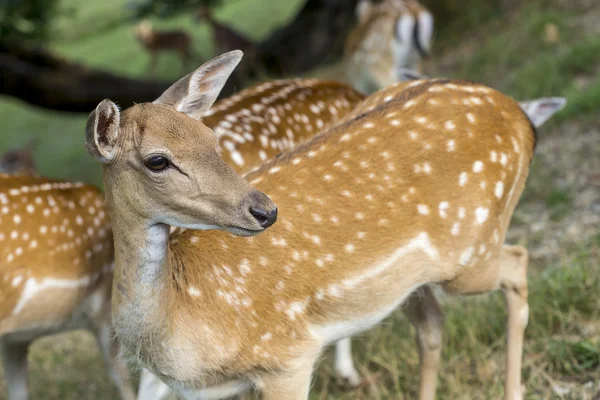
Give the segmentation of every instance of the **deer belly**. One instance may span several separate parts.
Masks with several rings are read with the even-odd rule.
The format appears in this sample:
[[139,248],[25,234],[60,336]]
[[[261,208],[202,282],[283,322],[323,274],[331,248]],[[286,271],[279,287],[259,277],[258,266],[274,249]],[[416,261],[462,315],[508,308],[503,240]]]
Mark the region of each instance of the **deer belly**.
[[93,280],[89,277],[77,279],[43,278],[39,279],[30,278],[23,282],[22,290],[12,311],[1,321],[3,333],[17,330],[38,329],[58,329],[74,322],[75,312],[80,304],[91,292]]
[[337,320],[329,322],[321,322],[318,324],[311,324],[309,328],[312,334],[321,341],[324,346],[331,343],[347,337],[355,335],[369,329],[380,322],[390,314],[408,298],[411,293],[417,289],[421,285],[416,285],[409,290],[405,291],[401,297],[391,303],[377,307],[375,312],[361,314],[354,312],[352,317],[344,320]]

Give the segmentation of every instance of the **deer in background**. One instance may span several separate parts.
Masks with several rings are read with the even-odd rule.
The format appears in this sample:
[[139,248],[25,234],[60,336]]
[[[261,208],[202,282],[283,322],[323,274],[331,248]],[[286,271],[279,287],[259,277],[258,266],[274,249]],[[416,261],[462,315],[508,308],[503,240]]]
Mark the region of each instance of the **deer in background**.
[[31,138],[24,146],[7,151],[0,156],[0,173],[36,175],[36,167],[33,153],[38,144],[38,138]]
[[172,51],[177,53],[180,59],[183,73],[187,72],[193,53],[193,41],[191,35],[182,30],[175,30],[161,31],[153,28],[149,21],[145,20],[139,23],[134,29],[133,33],[136,38],[148,52],[150,57],[149,72],[150,76],[155,76],[158,56],[160,52]]
[[195,17],[197,21],[206,20],[212,29],[214,48],[215,54],[221,54],[235,50],[240,50],[244,52],[244,59],[235,71],[234,75],[239,81],[239,83],[242,87],[246,85],[250,79],[253,72],[256,72],[258,55],[258,49],[254,43],[232,28],[214,19],[211,11],[208,6],[200,6]]
[[135,400],[135,393],[129,381],[128,369],[119,357],[119,347],[111,327],[110,304],[114,256],[111,228],[102,192],[90,185],[52,180],[23,173],[15,175],[0,174],[0,266],[3,278],[0,282],[0,348],[10,400],[27,399],[27,356],[30,345],[35,339],[55,333],[78,329],[86,329],[94,333],[108,368],[109,375],[124,400]]
[[429,54],[430,50],[434,24],[433,16],[427,9],[415,0],[384,0],[379,3],[374,3],[370,0],[360,0],[356,8],[357,20],[357,26],[351,31],[346,40],[343,58],[340,64],[328,71],[326,75],[336,79],[342,79],[361,92],[368,94],[392,84],[402,79],[402,73],[405,69],[421,71],[421,60]]
[[[186,398],[203,397],[222,398],[256,386],[267,399],[307,399],[312,368],[325,345],[374,326],[422,286],[438,282],[450,293],[470,294],[502,289],[508,305],[508,350],[505,399],[521,398],[521,360],[524,330],[527,323],[527,252],[523,247],[503,245],[510,218],[523,189],[535,143],[532,124],[517,103],[494,90],[474,83],[444,80],[416,81],[403,89],[392,87],[368,100],[345,119],[312,140],[245,176],[252,185],[270,194],[280,207],[233,172],[218,156],[212,131],[198,121],[211,106],[242,53],[232,52],[212,60],[171,87],[156,102],[136,105],[122,113],[107,99],[90,115],[86,132],[86,148],[103,166],[107,200],[113,216],[116,252],[116,270],[113,295],[113,321],[118,338],[143,366],[148,367]],[[169,225],[186,229],[169,239]],[[230,232],[198,232],[198,228]]]

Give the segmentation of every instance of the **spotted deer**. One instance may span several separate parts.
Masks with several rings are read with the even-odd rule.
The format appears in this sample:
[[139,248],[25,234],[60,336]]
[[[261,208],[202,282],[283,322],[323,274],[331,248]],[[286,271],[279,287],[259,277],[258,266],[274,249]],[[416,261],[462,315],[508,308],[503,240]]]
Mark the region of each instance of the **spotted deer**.
[[358,22],[356,27],[350,33],[346,41],[342,63],[331,71],[332,75],[345,77],[345,81],[357,89],[368,94],[401,80],[404,69],[421,71],[421,60],[429,54],[430,50],[434,24],[433,16],[425,7],[415,0],[384,0],[379,3],[374,3],[370,0],[360,0],[356,10]]
[[[231,97],[219,101],[205,113],[201,120],[204,124],[212,129],[217,138],[217,150],[226,163],[238,173],[246,172],[261,165],[265,161],[308,140],[333,123],[351,112],[353,108],[363,100],[364,96],[347,85],[338,82],[313,79],[289,79],[263,83],[246,89]],[[146,370],[142,370],[138,396],[138,400],[153,399],[157,400],[169,398],[171,390]],[[339,373],[348,380],[345,370]]]
[[141,21],[134,29],[133,33],[136,38],[148,52],[150,57],[149,70],[149,74],[153,77],[156,73],[156,67],[159,53],[169,51],[173,51],[177,53],[180,59],[183,73],[187,72],[193,53],[193,41],[191,36],[186,32],[182,30],[178,30],[160,31],[152,27],[148,20]]
[[[122,112],[109,100],[102,101],[90,116],[86,129],[86,148],[103,166],[106,196],[113,219],[116,261],[113,297],[113,322],[117,336],[143,367],[148,367],[185,398],[223,398],[253,387],[260,389],[265,399],[307,399],[313,367],[325,345],[367,329],[382,320],[417,290],[438,282],[450,293],[475,294],[502,288],[508,307],[508,351],[505,399],[521,398],[521,360],[524,330],[527,323],[527,251],[522,247],[503,244],[512,213],[523,190],[535,144],[534,128],[517,102],[488,87],[468,82],[445,80],[415,81],[402,90],[392,86],[363,104],[341,122],[304,144],[241,178],[217,155],[215,134],[198,120],[206,113],[240,59],[242,52],[231,52],[213,59],[176,83],[153,103],[138,104]],[[184,228],[169,238],[169,226]],[[267,191],[278,207],[260,191]]]
[[0,347],[10,400],[28,398],[27,379],[27,354],[31,343],[39,337],[75,329],[87,329],[95,334],[111,378],[118,389],[122,399],[135,399],[126,366],[119,358],[119,345],[113,339],[114,334],[111,328],[110,302],[114,255],[111,229],[102,193],[95,187],[81,183],[63,182],[25,174],[0,174],[0,266],[3,278],[0,282]]
[[[221,100],[211,108],[201,120],[207,126],[212,128],[218,139],[217,148],[223,159],[240,174],[257,167],[266,160],[274,157],[281,151],[291,150],[298,144],[306,141],[338,119],[347,115],[365,97],[350,87],[336,82],[311,79],[293,79],[264,83],[243,91],[229,99]],[[409,305],[402,309],[422,337],[423,322],[419,321],[419,315],[429,312],[432,323],[443,323],[443,314],[429,289],[422,289],[419,295],[411,299]],[[553,97],[537,99],[519,103],[537,128],[566,104],[565,98]],[[337,375],[353,386],[358,386],[362,381],[352,359],[350,339],[346,338],[337,343],[334,364]],[[432,364],[429,360],[441,358],[441,337],[434,342],[431,338],[427,347],[422,349],[422,372],[421,397],[425,399],[428,391],[434,390],[438,370],[426,368]],[[398,91],[411,84],[406,81],[397,85]],[[424,346],[422,338],[418,341],[420,348]]]
[[0,156],[0,173],[17,174],[27,174],[31,175],[36,174],[36,166],[33,153],[38,143],[38,138],[33,138],[27,142],[24,146],[18,148],[10,149]]

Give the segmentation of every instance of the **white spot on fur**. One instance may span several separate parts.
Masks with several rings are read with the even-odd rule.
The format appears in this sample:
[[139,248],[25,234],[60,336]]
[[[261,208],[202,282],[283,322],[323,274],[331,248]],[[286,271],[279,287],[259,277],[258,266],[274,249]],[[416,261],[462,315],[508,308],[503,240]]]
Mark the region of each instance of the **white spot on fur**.
[[459,177],[459,186],[461,186],[461,187],[465,185],[468,179],[468,174],[466,172],[462,172]]
[[423,215],[425,215],[429,214],[429,209],[426,205],[422,204],[418,204],[417,207],[419,213]]
[[497,181],[495,185],[495,196],[499,199],[502,197],[504,189],[504,183],[500,181]]
[[478,160],[473,163],[473,172],[478,173],[482,171],[483,169],[483,162],[482,162]]
[[486,208],[479,207],[475,210],[476,218],[476,219],[479,224],[483,224],[488,218],[489,214],[489,210]]
[[469,247],[463,251],[460,256],[459,262],[461,266],[468,266],[472,258],[474,252],[474,248],[473,247]]

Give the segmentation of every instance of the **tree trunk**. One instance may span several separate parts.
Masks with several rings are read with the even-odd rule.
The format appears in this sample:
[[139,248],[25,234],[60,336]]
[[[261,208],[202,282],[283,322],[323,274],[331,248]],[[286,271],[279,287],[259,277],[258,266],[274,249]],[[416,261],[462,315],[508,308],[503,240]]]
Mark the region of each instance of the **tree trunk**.
[[0,81],[0,94],[13,96],[33,105],[54,110],[90,113],[104,98],[109,98],[124,108],[136,103],[151,101],[157,98],[170,86],[171,82],[149,81],[117,76],[107,72],[92,69],[60,59],[41,49],[25,49],[7,48],[0,45],[0,73],[3,77]]
[[303,73],[317,66],[332,62],[342,56],[345,39],[356,21],[355,10],[358,0],[306,0],[305,4],[296,17],[290,24],[277,30],[268,38],[259,45],[259,60],[271,75],[282,75]]

